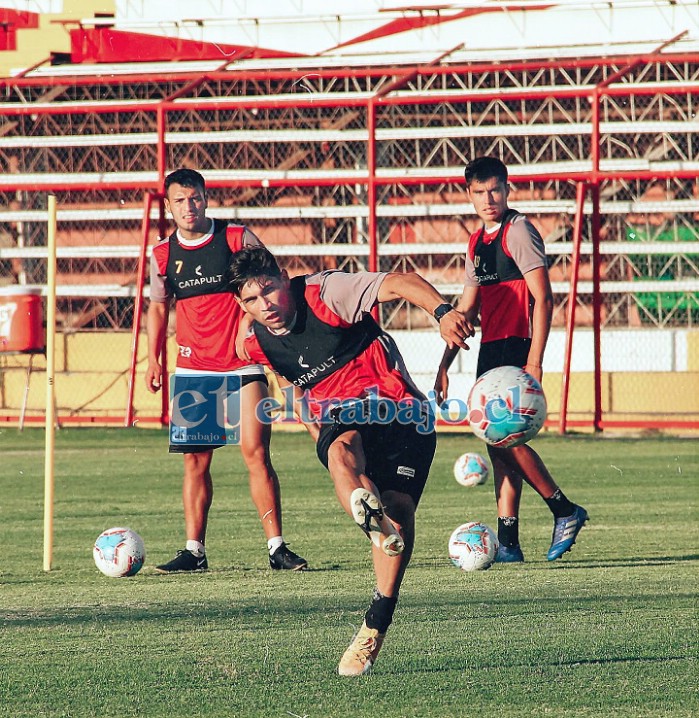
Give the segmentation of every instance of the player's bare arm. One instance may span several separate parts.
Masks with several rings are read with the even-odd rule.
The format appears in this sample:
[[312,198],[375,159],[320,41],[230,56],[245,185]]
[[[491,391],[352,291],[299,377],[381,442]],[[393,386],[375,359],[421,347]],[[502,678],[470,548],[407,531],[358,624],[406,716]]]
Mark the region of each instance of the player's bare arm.
[[245,340],[250,331],[250,329],[254,320],[247,312],[242,312],[237,334],[235,340],[235,348],[238,358],[243,360],[250,361],[250,357],[246,347]]
[[148,342],[148,364],[145,376],[145,381],[148,391],[152,393],[159,391],[162,385],[162,368],[160,362],[161,353],[166,336],[169,312],[169,301],[161,302],[151,301],[148,310],[146,319]]
[[479,287],[473,286],[466,286],[463,291],[456,306],[457,310],[464,314],[468,321],[474,326],[480,309],[480,292]]
[[[384,302],[399,299],[404,299],[417,306],[422,308],[434,316],[435,310],[446,303],[444,299],[434,287],[416,273],[391,273],[386,276],[378,292],[377,301]],[[465,339],[475,335],[473,326],[460,311],[453,309],[439,317],[439,327],[442,338],[447,342],[448,346],[468,349]]]
[[531,345],[525,370],[541,382],[543,373],[542,367],[544,354],[551,326],[553,307],[553,297],[547,269],[542,266],[524,274],[524,278],[534,301],[532,320],[532,334]]
[[[449,384],[448,371],[454,360],[460,348],[459,346],[449,346],[447,343],[436,376],[434,388],[436,401],[440,403],[446,400],[448,396],[448,388]],[[466,286],[456,306],[456,310],[464,315],[472,328],[478,313],[480,297],[478,287],[474,287]]]

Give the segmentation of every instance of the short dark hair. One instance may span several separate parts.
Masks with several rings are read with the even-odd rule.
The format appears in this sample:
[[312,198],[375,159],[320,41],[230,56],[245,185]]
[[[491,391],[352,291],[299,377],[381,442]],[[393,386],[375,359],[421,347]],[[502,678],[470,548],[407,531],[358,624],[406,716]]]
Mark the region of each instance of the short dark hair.
[[204,177],[197,171],[187,168],[181,168],[172,172],[166,177],[164,186],[166,195],[171,184],[177,184],[181,186],[195,189],[199,188],[206,193],[206,187]]
[[488,156],[483,156],[474,159],[466,165],[464,174],[467,187],[474,181],[484,182],[494,177],[507,185],[508,179],[508,171],[506,166],[499,158]]
[[274,256],[263,246],[243,247],[240,251],[232,254],[227,271],[226,276],[230,289],[239,296],[243,287],[251,280],[258,280],[264,277],[280,277],[282,272]]

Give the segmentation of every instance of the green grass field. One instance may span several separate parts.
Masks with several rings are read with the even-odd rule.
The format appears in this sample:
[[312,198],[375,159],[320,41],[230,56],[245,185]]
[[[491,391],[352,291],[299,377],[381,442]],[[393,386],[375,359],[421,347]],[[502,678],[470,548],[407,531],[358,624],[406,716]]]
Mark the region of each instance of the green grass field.
[[[432,474],[418,514],[418,540],[394,622],[373,674],[359,678],[339,678],[336,663],[361,622],[373,586],[367,539],[342,512],[307,435],[275,433],[272,452],[282,481],[286,537],[313,569],[300,574],[272,573],[267,566],[266,544],[249,496],[238,449],[219,449],[214,460],[215,497],[208,539],[210,573],[163,577],[152,569],[182,547],[181,457],[167,455],[166,433],[146,430],[61,429],[56,438],[54,570],[42,572],[44,436],[40,430],[0,430],[0,616],[0,717],[275,717],[560,716],[697,716],[697,512],[698,442],[665,438],[622,439],[541,437],[534,444],[568,495],[587,507],[591,518],[572,552],[553,564],[546,561],[552,523],[547,507],[527,488],[523,497],[521,539],[528,562],[474,573],[457,571],[447,559],[447,540],[453,528],[468,519],[497,523],[491,483],[467,490],[452,480],[451,464],[462,451],[482,449],[469,435],[441,435]],[[115,525],[128,525],[143,535],[148,553],[145,568],[132,579],[109,579],[96,571],[90,549],[100,531]]]

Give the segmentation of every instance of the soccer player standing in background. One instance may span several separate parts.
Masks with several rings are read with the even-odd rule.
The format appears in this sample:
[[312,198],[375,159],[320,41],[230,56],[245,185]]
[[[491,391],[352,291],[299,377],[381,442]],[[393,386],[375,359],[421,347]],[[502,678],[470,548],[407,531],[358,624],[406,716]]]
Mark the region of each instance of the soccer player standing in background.
[[[465,286],[457,307],[474,324],[480,314],[481,342],[477,367],[477,377],[496,367],[510,365],[522,367],[541,383],[543,358],[551,326],[553,301],[543,240],[536,229],[525,216],[508,207],[508,170],[500,159],[485,156],[474,159],[464,170],[468,196],[484,225],[470,237],[467,250]],[[493,468],[498,517],[499,562],[523,562],[524,557],[519,540],[519,509],[524,479],[542,497],[553,514],[555,524],[547,560],[555,560],[570,550],[588,517],[586,510],[570,501],[559,488],[539,456],[529,445],[506,448],[487,446]],[[446,347],[435,382],[436,401],[445,401],[448,390],[448,370],[458,352],[458,347]]]
[[248,356],[272,367],[307,403],[312,414],[303,419],[316,441],[318,457],[329,471],[339,503],[371,540],[376,589],[362,625],[337,666],[340,675],[351,676],[367,673],[375,661],[393,617],[403,576],[412,553],[415,535],[415,512],[428,477],[436,445],[433,411],[408,374],[395,342],[377,325],[370,313],[375,304],[402,298],[432,313],[439,320],[441,336],[450,344],[466,347],[465,338],[473,335],[473,328],[432,286],[416,274],[327,271],[289,279],[266,249],[249,247],[231,256],[229,279],[242,307],[254,320],[251,333],[245,341]]
[[[244,247],[261,245],[259,239],[247,228],[208,218],[205,213],[208,205],[204,177],[194,170],[180,169],[167,176],[165,182],[165,207],[172,215],[177,230],[154,247],[151,263],[150,298],[147,320],[149,360],[145,378],[147,389],[154,394],[162,385],[161,353],[166,337],[171,299],[176,299],[176,336],[178,347],[176,374],[234,376],[240,380],[241,452],[249,473],[250,492],[267,538],[270,568],[298,570],[306,568],[307,562],[289,549],[283,538],[279,480],[271,462],[269,447],[271,428],[257,420],[256,406],[267,394],[267,381],[263,368],[236,356],[235,343],[242,313],[224,278],[230,256]],[[213,497],[213,485],[210,469],[215,445],[170,444],[170,452],[184,454],[183,496],[186,544],[173,560],[156,568],[163,573],[203,570],[208,568],[205,545],[208,516]]]

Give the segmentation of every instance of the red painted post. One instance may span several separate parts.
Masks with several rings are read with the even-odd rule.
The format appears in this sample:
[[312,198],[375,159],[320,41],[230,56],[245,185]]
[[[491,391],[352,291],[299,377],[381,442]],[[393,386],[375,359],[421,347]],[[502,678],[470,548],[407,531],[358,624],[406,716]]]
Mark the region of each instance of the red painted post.
[[573,232],[573,250],[571,260],[571,276],[567,310],[565,351],[562,378],[561,397],[559,421],[559,434],[565,434],[567,429],[567,416],[572,352],[573,336],[575,323],[577,292],[579,275],[582,235],[582,229],[584,218],[584,204],[587,187],[586,183],[578,182],[576,189],[576,211]]

